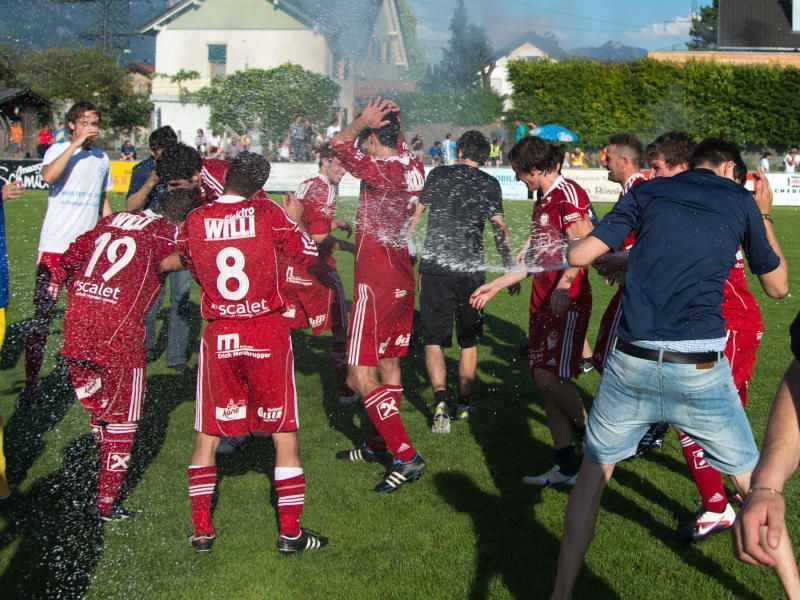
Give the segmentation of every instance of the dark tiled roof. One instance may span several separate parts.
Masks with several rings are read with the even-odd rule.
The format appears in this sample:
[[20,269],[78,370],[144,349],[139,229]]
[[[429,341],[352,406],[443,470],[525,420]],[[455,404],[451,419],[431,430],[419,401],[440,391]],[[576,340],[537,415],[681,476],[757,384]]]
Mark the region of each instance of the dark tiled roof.
[[718,45],[720,49],[800,49],[800,33],[792,33],[792,2],[788,0],[719,0]]

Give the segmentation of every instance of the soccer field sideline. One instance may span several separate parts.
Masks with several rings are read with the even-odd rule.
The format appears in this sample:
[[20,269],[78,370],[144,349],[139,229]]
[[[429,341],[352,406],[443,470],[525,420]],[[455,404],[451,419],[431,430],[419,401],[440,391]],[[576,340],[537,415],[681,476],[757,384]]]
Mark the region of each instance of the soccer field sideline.
[[[0,413],[6,418],[10,471],[22,461],[27,470],[17,506],[0,514],[0,588],[13,596],[191,597],[202,593],[222,597],[367,597],[544,597],[552,585],[567,489],[529,489],[520,483],[522,475],[545,469],[551,462],[550,442],[540,403],[518,347],[526,339],[528,287],[518,299],[501,294],[489,309],[475,394],[480,411],[468,424],[456,423],[449,437],[432,437],[427,424],[432,396],[420,354],[409,357],[404,366],[404,421],[431,466],[422,481],[385,498],[369,491],[381,472],[376,466],[336,464],[332,452],[347,447],[361,425],[360,412],[336,405],[328,356],[329,336],[294,335],[303,453],[309,484],[305,524],[332,537],[330,549],[286,560],[275,553],[276,525],[266,474],[271,472],[269,443],[259,443],[220,465],[224,474],[216,517],[221,536],[211,556],[194,556],[187,542],[190,527],[185,471],[192,438],[193,384],[165,369],[163,357],[148,367],[148,393],[133,473],[137,484],[126,504],[143,513],[135,520],[107,528],[104,538],[80,524],[82,506],[91,496],[91,444],[87,444],[87,418],[79,405],[69,405],[62,383],[63,370],[53,369],[60,340],[60,320],[54,324],[43,373],[50,400],[38,410],[56,413],[41,424],[41,444],[25,432],[38,419],[13,411],[23,378],[21,324],[30,315],[35,251],[46,196],[39,192],[5,206],[13,291],[7,339],[0,361]],[[673,526],[691,517],[697,495],[687,474],[676,438],[671,433],[665,450],[646,459],[622,464],[602,506],[604,513],[575,597],[671,597],[689,593],[696,597],[780,597],[778,581],[772,574],[734,561],[727,532],[690,548],[670,541]],[[751,286],[762,306],[766,328],[747,409],[759,444],[772,396],[789,359],[788,326],[798,308],[792,296],[782,301],[768,300],[751,279]],[[794,208],[775,208],[776,227],[789,265],[793,291],[800,282],[792,267],[800,264],[800,213]],[[524,237],[531,205],[515,201],[506,206],[515,245]],[[589,336],[593,337],[611,291],[593,274],[594,307]],[[789,532],[800,539],[796,481],[786,488]],[[340,274],[351,299],[352,262],[339,254]],[[597,384],[596,373],[578,381],[588,399]],[[353,198],[340,202],[342,216],[353,216]],[[602,215],[609,205],[596,206]]]

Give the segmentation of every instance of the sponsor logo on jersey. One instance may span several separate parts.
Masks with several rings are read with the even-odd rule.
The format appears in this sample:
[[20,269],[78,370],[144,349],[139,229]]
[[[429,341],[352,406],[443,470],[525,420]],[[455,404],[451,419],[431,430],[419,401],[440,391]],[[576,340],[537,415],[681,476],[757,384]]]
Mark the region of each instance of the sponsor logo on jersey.
[[75,389],[76,395],[79,400],[87,398],[91,396],[101,389],[102,385],[102,380],[98,377],[92,377],[87,381],[85,385],[79,388]]
[[272,408],[264,409],[263,407],[259,407],[257,411],[257,416],[261,419],[267,422],[275,422],[281,419],[283,412],[283,407],[276,408]]
[[547,340],[547,349],[550,350],[554,349],[558,345],[559,336],[557,332],[553,331],[548,335]]
[[402,298],[408,295],[408,290],[402,289],[395,289],[394,294],[396,298]]
[[73,287],[77,296],[84,297],[108,303],[115,303],[119,300],[120,288],[108,285],[105,283],[95,283],[91,281],[77,279],[74,283]]
[[221,334],[217,336],[217,350],[216,354],[218,359],[224,359],[245,356],[261,359],[272,357],[270,349],[257,349],[247,345],[241,345],[239,336],[236,332],[231,334]]
[[235,402],[231,399],[226,407],[216,407],[215,412],[217,421],[227,421],[240,420],[246,418],[247,414],[247,405],[243,402],[245,401]]
[[311,279],[306,279],[295,275],[294,268],[293,266],[288,266],[286,272],[286,281],[294,284],[308,287],[312,285],[313,283]]
[[410,342],[410,334],[404,335],[403,336],[402,334],[397,337],[395,341],[395,345],[403,347],[404,346],[408,346]]
[[127,471],[131,456],[131,453],[119,453],[111,452],[108,456],[106,468],[110,471],[114,471],[118,472],[123,471]]
[[236,332],[231,334],[221,334],[217,336],[217,351],[222,352],[237,349],[240,347],[239,335]]
[[579,220],[583,217],[582,216],[576,213],[570,213],[566,215],[563,218],[564,223],[568,223]]
[[380,402],[377,407],[378,413],[382,421],[400,412],[396,404],[396,400],[392,398]]
[[317,327],[321,326],[326,322],[327,318],[327,314],[322,314],[309,319],[309,325],[312,327]]
[[404,176],[405,177],[406,189],[409,192],[413,192],[422,190],[424,186],[424,176],[418,169],[412,169],[405,171]]
[[142,215],[138,215],[125,212],[120,212],[112,219],[111,226],[113,227],[125,230],[141,230],[154,221],[158,217],[151,217]]
[[218,311],[221,316],[247,316],[261,314],[265,314],[269,312],[269,305],[266,299],[262,299],[254,302],[247,300],[241,303],[219,304],[213,304],[211,308]]
[[388,346],[388,342],[384,342],[379,345],[379,354],[381,355],[385,353]]
[[547,213],[545,213],[541,215],[540,219],[540,223],[543,227],[544,226],[548,225],[549,221],[549,217]]
[[255,209],[252,207],[241,208],[232,215],[227,215],[223,218],[205,218],[204,223],[206,235],[206,241],[239,239],[246,238],[255,237],[256,233],[255,222]]

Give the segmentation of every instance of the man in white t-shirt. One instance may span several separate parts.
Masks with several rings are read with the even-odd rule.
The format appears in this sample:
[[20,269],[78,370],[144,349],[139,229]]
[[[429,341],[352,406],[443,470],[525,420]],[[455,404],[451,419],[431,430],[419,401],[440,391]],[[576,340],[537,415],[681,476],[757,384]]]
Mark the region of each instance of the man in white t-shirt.
[[800,165],[800,155],[798,155],[798,147],[792,147],[789,152],[784,158],[784,166],[785,172],[790,172],[792,173],[796,171],[796,167]]
[[332,137],[337,133],[341,131],[341,128],[338,116],[337,116],[332,119],[330,124],[326,130],[326,136],[325,141],[329,142]]
[[34,315],[25,340],[26,393],[32,393],[37,385],[50,326],[60,291],[61,272],[61,256],[78,236],[94,227],[100,215],[105,216],[112,212],[106,193],[112,186],[109,157],[103,152],[91,146],[99,135],[99,112],[91,102],[78,102],[67,111],[66,121],[72,140],[51,145],[43,158],[42,179],[49,184],[47,210],[41,232],[38,250],[37,269],[34,296]]

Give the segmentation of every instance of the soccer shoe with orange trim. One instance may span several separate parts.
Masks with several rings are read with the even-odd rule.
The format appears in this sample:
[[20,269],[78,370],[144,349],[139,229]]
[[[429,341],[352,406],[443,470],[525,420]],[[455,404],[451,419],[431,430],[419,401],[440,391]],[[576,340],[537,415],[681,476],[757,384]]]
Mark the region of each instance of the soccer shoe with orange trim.
[[379,450],[370,450],[365,443],[356,448],[349,450],[345,450],[337,451],[335,455],[337,459],[355,462],[363,462],[384,464],[389,461],[389,455],[387,449]]
[[402,485],[413,482],[421,477],[425,471],[426,463],[418,453],[408,462],[395,461],[388,467],[385,479],[374,487],[374,491],[380,493],[391,493],[395,491]]
[[736,514],[731,505],[727,504],[725,509],[722,513],[718,513],[708,510],[702,510],[697,516],[694,522],[689,525],[679,528],[673,536],[674,540],[688,543],[695,542],[704,540],[713,534],[723,531],[731,527],[734,523],[736,518]]
[[210,552],[215,540],[215,535],[193,535],[190,538],[190,543],[193,549],[197,552]]
[[322,548],[328,544],[329,540],[328,538],[308,529],[301,528],[300,533],[297,537],[293,538],[284,535],[280,535],[277,541],[277,546],[278,552],[284,555],[292,555],[303,551]]

